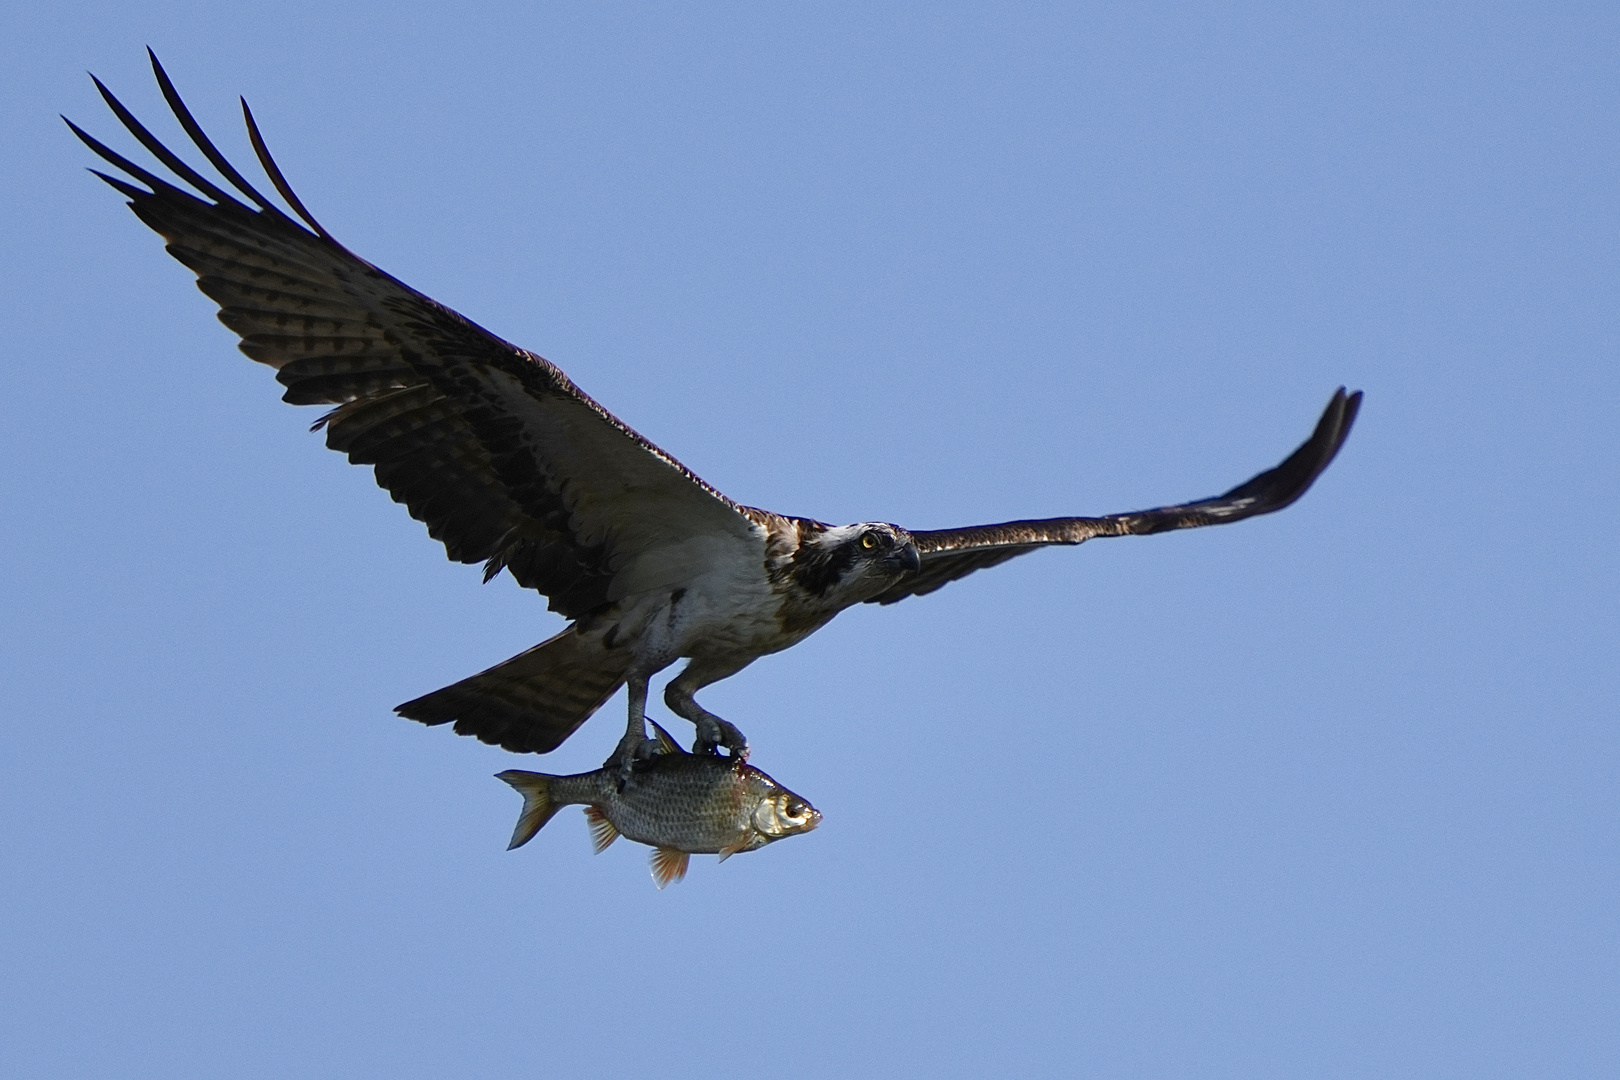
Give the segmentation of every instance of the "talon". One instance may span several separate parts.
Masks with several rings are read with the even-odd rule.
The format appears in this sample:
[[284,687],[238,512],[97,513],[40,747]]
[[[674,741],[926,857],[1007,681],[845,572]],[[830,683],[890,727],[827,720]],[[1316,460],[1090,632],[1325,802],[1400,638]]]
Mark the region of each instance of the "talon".
[[692,750],[693,754],[715,754],[720,737],[720,730],[717,724],[707,718],[702,718],[694,722],[696,733]]
[[603,768],[611,768],[617,765],[619,772],[619,787],[621,791],[630,778],[635,765],[656,756],[661,748],[658,741],[647,738],[644,731],[641,733],[629,732],[622,738],[612,754],[605,760]]
[[716,755],[720,747],[724,747],[728,752],[729,757],[740,762],[746,761],[749,751],[747,739],[732,723],[716,717],[706,717],[696,722],[697,736],[693,753]]
[[621,756],[618,751],[604,764],[604,768],[611,768],[617,759],[618,767],[617,788],[621,794],[631,780],[635,769],[638,765],[659,755],[662,749],[660,743],[655,740],[643,739],[633,747],[630,753]]
[[724,734],[722,741],[723,745],[727,748],[729,756],[740,763],[745,762],[749,755],[750,749],[747,739],[740,730],[728,722],[720,721]]

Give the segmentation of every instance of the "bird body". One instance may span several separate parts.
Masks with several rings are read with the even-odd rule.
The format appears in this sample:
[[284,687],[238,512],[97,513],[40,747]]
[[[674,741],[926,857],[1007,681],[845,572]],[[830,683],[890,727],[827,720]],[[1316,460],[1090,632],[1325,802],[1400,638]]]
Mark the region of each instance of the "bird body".
[[136,216],[165,238],[168,252],[191,269],[248,356],[275,369],[286,402],[332,406],[314,426],[352,463],[373,466],[377,481],[461,563],[484,563],[485,580],[505,571],[571,622],[562,632],[500,665],[398,706],[399,714],[524,753],[554,749],[621,686],[628,686],[628,726],[611,760],[623,769],[655,749],[644,723],[649,678],[681,658],[689,662],[665,689],[665,704],[695,725],[700,748],[747,752],[738,729],[696,704],[695,693],[767,654],[791,647],[856,602],[893,603],[1045,546],[1232,522],[1282,509],[1300,497],[1335,456],[1353,424],[1362,395],[1335,392],[1311,437],[1280,465],[1215,498],[1123,514],[1024,521],[916,532],[885,522],[832,525],[743,506],[717,491],[590,398],[553,364],[494,335],[344,249],[308,212],[271,158],[245,101],[244,116],[258,161],[292,215],[257,190],[206,137],[153,55],[157,84],[186,135],[237,194],[209,180],[153,136],[98,80],[96,86],[122,125],[190,191],[128,160],[70,123],[76,136],[129,179],[96,173],[128,198]]

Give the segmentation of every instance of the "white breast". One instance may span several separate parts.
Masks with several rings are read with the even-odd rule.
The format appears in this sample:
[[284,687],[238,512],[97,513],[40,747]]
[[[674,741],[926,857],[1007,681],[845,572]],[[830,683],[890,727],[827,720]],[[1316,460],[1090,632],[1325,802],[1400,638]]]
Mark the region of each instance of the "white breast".
[[637,655],[650,666],[661,666],[679,657],[757,655],[787,647],[799,638],[785,639],[777,615],[780,603],[765,574],[765,530],[747,541],[728,536],[703,536],[641,552],[616,573],[610,595],[621,604],[620,627],[637,641]]

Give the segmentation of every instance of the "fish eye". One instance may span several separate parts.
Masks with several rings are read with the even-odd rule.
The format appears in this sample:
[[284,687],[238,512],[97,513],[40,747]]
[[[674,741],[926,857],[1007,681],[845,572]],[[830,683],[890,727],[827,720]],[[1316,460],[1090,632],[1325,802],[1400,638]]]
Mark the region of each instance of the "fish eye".
[[878,540],[875,532],[870,531],[863,534],[860,539],[860,545],[862,549],[867,551],[874,550],[878,545]]

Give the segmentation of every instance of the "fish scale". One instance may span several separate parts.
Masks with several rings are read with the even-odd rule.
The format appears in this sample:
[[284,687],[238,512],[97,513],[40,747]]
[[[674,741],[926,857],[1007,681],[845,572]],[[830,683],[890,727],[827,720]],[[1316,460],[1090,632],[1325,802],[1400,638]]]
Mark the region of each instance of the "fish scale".
[[684,876],[689,854],[718,854],[723,859],[816,827],[822,816],[811,805],[758,769],[734,758],[685,752],[656,724],[661,753],[637,763],[622,787],[618,766],[563,777],[511,769],[497,775],[524,795],[525,805],[509,846],[515,848],[527,842],[563,805],[585,805],[599,852],[620,835],[655,848],[652,858],[653,875],[660,888]]

